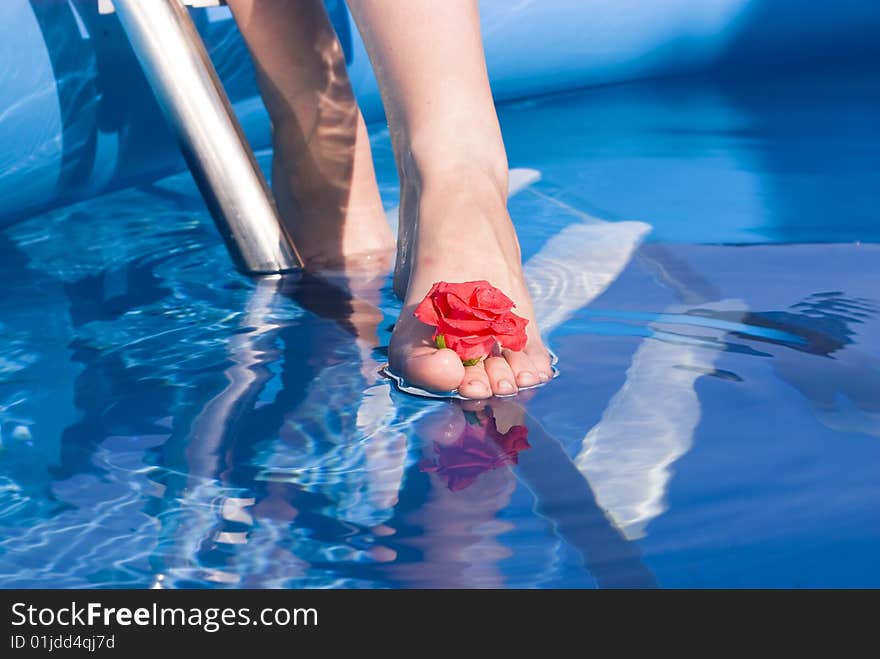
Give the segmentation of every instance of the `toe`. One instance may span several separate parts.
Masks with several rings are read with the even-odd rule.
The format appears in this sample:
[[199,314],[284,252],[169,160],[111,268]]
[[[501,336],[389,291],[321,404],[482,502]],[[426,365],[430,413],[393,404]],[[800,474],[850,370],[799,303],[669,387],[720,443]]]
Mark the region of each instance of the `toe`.
[[534,366],[537,374],[540,381],[545,382],[552,378],[552,373],[551,358],[549,353],[544,347],[540,347],[533,350],[526,350],[526,353]]
[[440,409],[436,412],[423,417],[416,422],[415,429],[417,437],[430,438],[434,443],[444,446],[450,445],[460,438],[465,429],[467,422],[460,408],[455,405],[450,405]]
[[537,369],[529,357],[523,352],[516,352],[505,349],[503,356],[514,374],[516,383],[520,387],[534,386],[540,382]]
[[503,357],[493,356],[484,360],[485,368],[491,387],[493,393],[500,396],[516,394],[517,389],[515,376],[508,362]]
[[486,399],[478,400],[474,400],[466,400],[460,401],[460,406],[463,411],[474,412],[479,412],[485,409],[489,403]]
[[465,370],[458,355],[454,351],[447,349],[438,350],[428,347],[418,347],[403,358],[404,363],[401,371],[404,377],[408,382],[431,391],[450,391],[456,389],[465,377]]
[[491,385],[483,363],[464,368],[465,372],[458,389],[460,395],[472,399],[482,399],[492,397],[492,392]]

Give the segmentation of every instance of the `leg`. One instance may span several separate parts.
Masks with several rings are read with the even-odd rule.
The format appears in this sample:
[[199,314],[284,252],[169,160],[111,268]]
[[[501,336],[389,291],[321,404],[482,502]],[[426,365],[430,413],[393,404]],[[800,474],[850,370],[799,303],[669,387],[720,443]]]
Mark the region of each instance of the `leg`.
[[[528,386],[550,377],[549,357],[538,332],[522,271],[519,244],[506,208],[507,160],[490,90],[480,34],[479,17],[475,0],[409,0],[405,3],[379,0],[349,0],[349,5],[363,36],[379,80],[392,135],[401,183],[401,210],[395,289],[404,299],[404,309],[396,325],[389,351],[390,366],[413,383],[436,389],[458,388],[463,396],[482,399],[496,393],[512,393],[520,386]],[[412,310],[437,280],[462,281],[487,279],[517,302],[517,313],[529,319],[529,341],[525,351],[487,359],[485,363],[465,369],[453,351],[435,349],[430,341],[431,329],[412,317]]]
[[366,129],[348,80],[342,49],[320,0],[228,0],[255,63],[261,92],[272,122],[274,152],[272,178],[273,189],[280,212],[309,268],[335,267],[387,255],[394,246],[378,194]]

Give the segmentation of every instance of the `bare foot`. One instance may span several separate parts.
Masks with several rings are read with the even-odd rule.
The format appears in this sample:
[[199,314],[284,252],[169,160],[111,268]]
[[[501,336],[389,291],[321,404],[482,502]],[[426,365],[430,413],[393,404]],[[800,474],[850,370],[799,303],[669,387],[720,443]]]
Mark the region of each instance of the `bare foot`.
[[[550,357],[540,337],[523,274],[518,240],[506,208],[506,187],[483,175],[456,175],[456,180],[422,183],[414,217],[401,217],[401,240],[395,277],[395,290],[404,300],[404,307],[394,329],[389,348],[389,364],[392,370],[417,386],[436,391],[456,390],[466,398],[479,399],[516,393],[520,387],[527,387],[549,380],[551,376]],[[436,281],[459,282],[486,279],[516,302],[516,314],[528,319],[528,343],[522,352],[503,351],[501,355],[491,356],[475,366],[464,367],[455,351],[435,348],[431,339],[433,328],[413,317],[413,310]]]

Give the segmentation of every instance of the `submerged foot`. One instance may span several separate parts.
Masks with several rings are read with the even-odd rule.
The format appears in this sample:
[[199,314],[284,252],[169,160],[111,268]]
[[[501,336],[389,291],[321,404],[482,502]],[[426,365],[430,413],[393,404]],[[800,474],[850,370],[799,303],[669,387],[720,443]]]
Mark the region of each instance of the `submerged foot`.
[[[536,324],[532,305],[523,274],[518,240],[506,209],[506,188],[493,181],[476,176],[439,183],[425,183],[420,191],[415,218],[401,218],[410,224],[409,232],[402,235],[395,275],[395,290],[404,300],[404,307],[394,329],[389,348],[389,367],[414,385],[436,391],[457,390],[463,397],[475,399],[514,394],[520,389],[549,380],[552,374],[549,354],[543,344]],[[527,328],[528,341],[524,350],[517,352],[506,350],[466,368],[453,350],[435,348],[432,340],[433,328],[413,317],[413,311],[436,281],[460,282],[486,279],[516,303],[515,313],[529,320]]]

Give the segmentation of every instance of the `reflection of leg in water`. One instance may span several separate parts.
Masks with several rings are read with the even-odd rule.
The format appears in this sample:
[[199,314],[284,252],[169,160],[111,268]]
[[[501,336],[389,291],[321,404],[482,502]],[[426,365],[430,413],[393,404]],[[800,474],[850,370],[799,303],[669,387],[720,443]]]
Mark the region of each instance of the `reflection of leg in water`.
[[[498,519],[498,512],[506,507],[516,486],[515,479],[508,466],[496,463],[502,452],[500,447],[484,433],[488,413],[467,413],[457,402],[442,406],[416,423],[413,430],[422,445],[421,467],[408,473],[406,505],[395,510],[395,517],[386,523],[396,534],[388,538],[389,544],[402,559],[381,570],[387,577],[405,587],[473,587],[496,588],[505,586],[505,579],[499,563],[510,556],[510,551],[498,537],[513,528],[512,524]],[[464,486],[454,489],[456,481],[431,466],[438,463],[444,450],[455,452],[457,444],[465,444],[458,455],[464,459],[470,450],[471,465],[463,460],[457,463]]]
[[[376,397],[369,385],[376,376],[377,364],[370,365],[368,381],[353,365],[363,354],[361,343],[374,346],[376,327],[375,308],[341,289],[311,277],[295,280],[262,280],[252,296],[243,325],[248,330],[231,336],[225,388],[200,409],[184,438],[189,469],[186,481],[167,495],[180,497],[183,506],[167,518],[165,552],[166,572],[178,579],[200,578],[253,585],[289,584],[308,577],[308,563],[343,560],[347,543],[316,540],[308,530],[316,509],[327,510],[327,519],[339,519],[339,538],[351,532],[342,528],[345,520],[366,525],[381,522],[396,499],[405,454],[402,440],[395,443],[395,434],[381,432],[386,418],[373,415]],[[288,297],[323,316],[290,322]]]
[[[424,448],[418,469],[424,474],[420,479],[412,475],[406,480],[410,489],[427,477],[428,488],[415,508],[399,509],[389,525],[400,530],[400,537],[390,538],[391,545],[402,558],[418,553],[417,562],[400,561],[382,570],[395,580],[412,587],[501,587],[510,584],[499,563],[511,553],[502,536],[514,527],[499,519],[499,512],[507,506],[519,478],[535,496],[535,511],[550,522],[548,530],[581,554],[591,575],[601,587],[654,586],[654,578],[641,561],[637,547],[626,540],[598,507],[589,486],[572,463],[562,446],[525,412],[521,401],[496,399],[488,403],[454,401],[420,420],[415,429]],[[552,576],[552,561],[535,565],[533,586]]]
[[[332,285],[319,278],[305,278],[286,291],[305,307],[319,312],[349,334],[331,350],[322,352],[327,364],[308,382],[302,401],[284,411],[278,437],[270,452],[262,452],[259,478],[274,481],[296,483],[307,490],[322,493],[338,505],[332,514],[341,519],[367,525],[381,523],[396,502],[407,450],[404,435],[392,426],[395,414],[388,386],[380,381],[379,364],[372,355],[378,344],[378,326],[384,315],[371,301],[378,302],[378,290],[382,280],[340,275],[330,279]],[[361,369],[353,369],[352,364],[360,362]],[[303,354],[302,359],[316,358]]]

